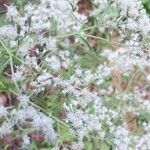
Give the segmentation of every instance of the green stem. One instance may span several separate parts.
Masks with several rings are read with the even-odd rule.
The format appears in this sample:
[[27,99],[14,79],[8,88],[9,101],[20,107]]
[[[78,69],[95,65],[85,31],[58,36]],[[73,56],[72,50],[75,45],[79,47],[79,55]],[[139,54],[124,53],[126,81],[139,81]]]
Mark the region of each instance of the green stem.
[[[12,59],[13,55],[7,47],[3,41],[3,40],[0,39],[0,42],[3,47],[6,51],[9,56],[10,64],[12,75],[15,73],[13,65],[13,57]],[[14,83],[17,89],[19,90],[19,87],[16,81],[14,81]]]

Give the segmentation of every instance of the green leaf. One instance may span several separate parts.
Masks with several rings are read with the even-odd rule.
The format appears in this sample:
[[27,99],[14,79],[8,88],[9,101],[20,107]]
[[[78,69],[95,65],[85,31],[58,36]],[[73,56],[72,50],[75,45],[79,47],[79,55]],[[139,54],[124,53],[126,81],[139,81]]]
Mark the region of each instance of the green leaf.
[[3,69],[9,64],[9,58],[6,58],[6,59],[0,62],[0,68]]
[[35,142],[33,142],[32,144],[31,142],[30,149],[31,150],[38,150],[38,148]]
[[103,141],[101,144],[101,150],[110,150],[111,149],[109,145],[105,142]]
[[3,85],[5,84],[0,81],[0,91],[2,91],[7,88],[5,87],[7,86]]

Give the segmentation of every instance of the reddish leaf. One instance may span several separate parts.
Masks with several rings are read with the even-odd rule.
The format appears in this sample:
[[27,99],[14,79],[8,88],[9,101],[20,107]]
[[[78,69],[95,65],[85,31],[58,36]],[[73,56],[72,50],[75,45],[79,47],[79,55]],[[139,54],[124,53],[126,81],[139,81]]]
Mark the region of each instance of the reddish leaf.
[[9,6],[10,4],[11,6],[12,0],[0,0],[0,12],[4,12],[8,9],[7,8],[5,5]]
[[20,138],[16,138],[11,135],[12,134],[8,134],[4,136],[3,140],[2,140],[5,145],[7,144],[8,145],[7,150],[19,150],[21,146],[21,139]]
[[2,93],[0,93],[0,104],[4,106],[5,107],[9,106],[8,105],[8,98],[6,94]]
[[42,142],[44,139],[44,135],[40,132],[36,132],[31,134],[31,139],[36,142]]
[[31,48],[29,48],[28,52],[29,50],[29,56],[31,57],[35,57],[37,54],[37,48],[33,47]]
[[88,16],[90,11],[92,10],[92,4],[90,0],[79,0],[77,4],[78,8],[78,13],[81,14],[85,14],[83,15]]

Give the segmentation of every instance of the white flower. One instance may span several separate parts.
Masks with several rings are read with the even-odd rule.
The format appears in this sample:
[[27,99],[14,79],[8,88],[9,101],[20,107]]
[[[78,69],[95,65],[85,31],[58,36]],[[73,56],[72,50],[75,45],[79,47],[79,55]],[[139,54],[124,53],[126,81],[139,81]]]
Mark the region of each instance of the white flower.
[[22,149],[26,150],[24,149],[28,149],[28,147],[30,144],[30,137],[27,135],[25,135],[23,136]]
[[16,27],[15,27],[11,25],[7,25],[0,28],[0,38],[5,38],[9,40],[16,40],[17,36],[17,32]]
[[101,130],[101,124],[96,116],[95,116],[91,114],[89,114],[80,110],[78,110],[74,111],[74,112],[70,110],[67,114],[67,118],[73,127],[74,129],[71,130],[75,130],[75,135],[77,132],[77,136],[80,141],[82,141],[84,137],[90,133],[90,132],[95,131],[99,134],[100,134]]
[[6,116],[7,115],[7,111],[5,107],[0,104],[0,119],[2,116]]
[[10,47],[12,48],[16,48],[17,46],[17,42],[15,41],[10,41]]
[[32,4],[28,4],[27,6],[26,4],[24,9],[28,16],[31,16],[33,14],[34,6]]
[[18,97],[18,98],[20,102],[20,105],[23,106],[27,106],[27,105],[29,101],[29,96],[23,95],[21,96]]
[[52,83],[52,77],[48,72],[47,74],[46,70],[43,70],[42,74],[38,76],[34,84],[36,84],[34,85],[38,88],[44,87],[43,88],[47,85],[51,85]]
[[16,6],[12,5],[8,6],[6,6],[7,8],[7,12],[6,17],[10,22],[13,21],[16,23],[18,22],[19,24],[19,17],[20,19],[19,13],[16,8]]
[[23,59],[24,57],[29,55],[29,50],[31,46],[32,48],[33,43],[32,45],[33,41],[33,39],[29,37],[24,41],[24,43],[23,44],[19,46],[19,48],[17,52]]
[[20,81],[24,79],[23,72],[24,71],[19,70],[21,71],[17,70],[16,72],[12,74],[12,80],[16,81]]
[[61,66],[61,64],[59,58],[55,56],[53,56],[49,58],[45,58],[47,59],[45,60],[50,66],[54,71],[56,71],[60,70]]
[[2,125],[0,127],[0,138],[3,138],[4,135],[11,133],[12,129],[12,128],[11,124],[10,124],[6,122],[2,123]]
[[113,140],[115,145],[114,149],[117,150],[128,150],[129,148],[129,144],[130,140],[128,130],[125,128],[121,126],[118,126],[113,134],[114,134],[114,139]]
[[84,148],[84,143],[80,141],[81,142],[76,143],[74,142],[71,146],[72,149],[75,150],[80,150]]
[[150,81],[150,75],[148,75],[147,78],[148,81]]

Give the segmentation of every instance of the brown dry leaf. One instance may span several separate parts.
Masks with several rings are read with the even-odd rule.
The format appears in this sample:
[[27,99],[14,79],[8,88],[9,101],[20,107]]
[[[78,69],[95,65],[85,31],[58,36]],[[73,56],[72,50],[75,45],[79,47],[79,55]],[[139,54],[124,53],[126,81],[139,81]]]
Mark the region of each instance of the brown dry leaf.
[[53,93],[53,92],[57,89],[52,86],[46,85],[45,88],[44,93],[45,95],[49,95]]
[[92,85],[91,83],[89,87],[90,91],[91,92],[98,92],[98,89],[95,84],[92,83]]
[[90,44],[92,46],[90,47],[96,48],[97,44],[97,39],[92,37],[88,37],[87,40]]
[[79,0],[77,4],[78,8],[78,13],[81,14],[85,14],[83,15],[88,16],[90,11],[92,10],[92,4],[90,0]]
[[69,36],[68,38],[70,43],[73,44],[75,43],[75,36],[71,35],[73,36]]
[[125,117],[124,115],[124,120],[127,125],[129,131],[132,131],[138,128],[138,126],[137,119],[133,112],[126,112]]
[[7,150],[19,150],[21,146],[21,138],[18,137],[18,138],[13,137],[11,134],[6,134],[3,138],[2,142],[6,145],[7,145]]
[[27,83],[22,85],[21,89],[24,91],[30,90],[34,90],[35,88],[35,86],[31,83],[33,82],[27,82]]
[[66,119],[67,115],[66,117],[66,113],[65,110],[61,110],[63,111],[59,112],[59,117],[62,119]]
[[117,69],[113,69],[112,72],[112,82],[113,88],[118,90],[121,91],[122,91],[121,86],[122,79],[121,78],[121,71]]
[[111,35],[111,39],[112,45],[111,46],[115,49],[119,49],[121,47],[121,43],[117,42],[119,37],[121,36],[119,32],[113,31]]
[[123,80],[121,83],[120,88],[123,92],[124,91],[126,90],[128,85],[127,81]]
[[119,69],[113,69],[112,72],[112,76],[118,78],[120,78],[122,73],[121,72]]
[[9,80],[11,77],[12,73],[10,65],[7,65],[4,69],[3,73],[5,77],[7,77]]
[[120,70],[116,69],[112,70],[112,82],[113,88],[118,90],[118,91],[122,92],[126,90],[128,85],[128,82],[122,78],[122,72]]

